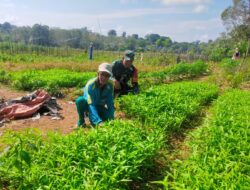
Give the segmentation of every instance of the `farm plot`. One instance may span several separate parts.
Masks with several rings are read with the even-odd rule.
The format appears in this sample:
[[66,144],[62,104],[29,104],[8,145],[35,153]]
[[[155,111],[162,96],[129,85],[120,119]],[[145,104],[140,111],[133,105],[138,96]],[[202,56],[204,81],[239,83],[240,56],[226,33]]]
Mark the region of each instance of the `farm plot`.
[[[39,135],[33,133],[27,134],[17,134],[9,136],[7,134],[5,139],[2,153],[0,157],[0,184],[4,187],[14,188],[41,189],[49,188],[56,189],[123,189],[127,188],[131,181],[144,178],[144,171],[153,166],[154,158],[158,155],[157,153],[164,145],[167,136],[173,131],[177,130],[180,125],[192,115],[200,110],[201,106],[211,101],[217,96],[218,90],[215,86],[206,84],[196,83],[178,83],[170,85],[162,85],[151,89],[137,96],[136,107],[132,96],[123,97],[120,103],[124,110],[132,115],[137,112],[140,123],[136,119],[131,122],[114,121],[107,124],[102,128],[92,130],[88,133],[84,133],[80,131],[64,136],[57,134],[50,134],[45,138]],[[132,109],[127,108],[130,103]],[[164,115],[165,111],[170,113]]]

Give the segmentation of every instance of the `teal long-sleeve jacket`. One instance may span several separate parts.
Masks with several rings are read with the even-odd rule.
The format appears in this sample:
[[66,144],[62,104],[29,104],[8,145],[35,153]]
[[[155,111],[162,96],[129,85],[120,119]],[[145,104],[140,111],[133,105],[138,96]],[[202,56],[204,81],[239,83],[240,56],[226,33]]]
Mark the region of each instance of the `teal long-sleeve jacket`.
[[113,90],[114,92],[113,82],[110,80],[105,86],[101,87],[99,85],[97,81],[97,78],[92,78],[94,79],[89,80],[84,89],[83,99],[86,100],[87,104],[87,108],[89,113],[89,118],[90,122],[94,125],[96,125],[101,122],[107,120],[114,119],[114,103]]

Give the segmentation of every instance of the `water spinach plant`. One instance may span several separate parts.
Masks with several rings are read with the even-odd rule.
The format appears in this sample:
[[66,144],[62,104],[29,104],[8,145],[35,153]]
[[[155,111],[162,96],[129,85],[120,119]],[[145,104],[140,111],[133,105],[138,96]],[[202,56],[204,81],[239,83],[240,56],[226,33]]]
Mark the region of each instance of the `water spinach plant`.
[[192,82],[182,82],[178,83],[174,83],[169,85],[161,85],[152,87],[144,92],[138,95],[135,100],[133,95],[121,97],[120,105],[125,112],[128,116],[132,117],[136,116],[139,120],[149,126],[158,126],[162,128],[168,132],[178,131],[183,123],[189,118],[190,118],[200,111],[201,106],[205,105],[210,102],[218,96],[218,88],[214,85],[206,83]]
[[195,131],[190,134],[190,140],[186,142],[191,151],[191,155],[189,159],[182,161],[178,160],[173,163],[165,178],[161,183],[165,185],[165,189],[229,189],[240,189],[245,190],[250,188],[250,145],[249,147],[250,140],[250,93],[245,91],[237,90],[227,92],[216,101],[211,110],[211,114],[204,126]]
[[[6,135],[5,142],[9,149],[0,156],[0,187],[7,187],[11,189],[123,189],[127,188],[130,181],[143,177],[142,168],[146,169],[152,167],[153,159],[164,141],[163,134],[142,129],[138,123],[125,122],[119,121],[113,121],[98,129],[95,128],[86,133],[81,130],[65,136],[57,134],[49,134],[45,140],[42,135],[33,133],[15,134]],[[24,159],[17,155],[25,153],[30,159]],[[14,163],[22,163],[21,168]],[[20,138],[22,141],[22,149],[20,149]]]
[[30,91],[35,90],[41,88],[45,89],[53,95],[59,92],[61,88],[79,87],[83,87],[87,82],[89,79],[95,76],[95,72],[76,72],[63,69],[51,69],[49,70],[30,70],[14,72],[7,73],[3,71],[0,74],[2,73],[2,77],[0,77],[0,81],[2,78],[2,82],[6,82],[8,77],[8,79],[9,83],[15,88],[21,90],[25,90]]

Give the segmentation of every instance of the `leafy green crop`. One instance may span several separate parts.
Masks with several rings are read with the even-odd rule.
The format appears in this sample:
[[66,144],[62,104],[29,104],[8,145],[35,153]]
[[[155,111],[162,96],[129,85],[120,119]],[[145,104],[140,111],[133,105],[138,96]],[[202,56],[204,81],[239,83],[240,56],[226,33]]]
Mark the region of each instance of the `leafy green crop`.
[[9,74],[5,71],[4,70],[0,70],[0,82],[4,83],[8,83],[10,79],[10,78]]
[[213,85],[202,83],[183,82],[181,83],[176,83],[169,85],[161,85],[153,87],[142,93],[136,96],[131,95],[122,97],[120,103],[127,115],[132,117],[136,116],[141,121],[149,125],[159,126],[163,128],[168,131],[173,131],[178,130],[183,122],[193,115],[199,111],[201,105],[203,105],[209,102],[213,99],[217,97],[218,92],[218,88]]
[[164,83],[167,80],[176,81],[178,80],[192,78],[203,75],[208,72],[207,71],[208,65],[203,62],[204,61],[199,60],[191,64],[186,63],[182,63],[168,67],[167,69],[160,71],[146,72],[140,73],[140,79],[143,86],[148,86],[154,84]]
[[69,70],[57,69],[52,69],[48,70],[34,70],[15,72],[11,73],[11,85],[16,88],[18,89],[25,90],[35,90],[39,88],[43,88],[47,90],[52,94],[56,94],[59,90],[60,88],[65,87],[82,87],[86,84],[89,79],[95,76],[95,73],[91,72],[84,72],[84,73],[68,71]]
[[217,100],[212,110],[212,115],[208,120],[207,125],[192,133],[193,140],[189,141],[190,147],[192,150],[192,155],[187,161],[176,161],[173,165],[171,171],[164,180],[166,189],[170,188],[173,189],[249,189],[250,185],[250,144],[250,93],[238,90],[234,90],[226,93]]
[[92,130],[87,134],[81,130],[66,136],[55,134],[50,134],[45,141],[42,136],[32,133],[6,136],[9,146],[8,150],[0,156],[0,186],[7,183],[9,188],[30,189],[124,189],[132,179],[138,179],[144,175],[139,171],[142,167],[145,169],[151,167],[154,157],[164,141],[163,134],[158,131],[148,131],[140,127],[137,123],[133,124],[128,122],[114,121],[101,128]]

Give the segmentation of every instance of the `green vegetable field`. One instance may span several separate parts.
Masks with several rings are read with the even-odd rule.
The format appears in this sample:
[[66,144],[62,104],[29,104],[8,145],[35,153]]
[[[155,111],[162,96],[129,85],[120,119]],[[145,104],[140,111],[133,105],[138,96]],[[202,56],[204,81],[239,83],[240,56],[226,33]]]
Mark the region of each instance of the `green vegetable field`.
[[250,190],[250,0],[102,0],[63,1],[1,0],[0,5],[0,190]]
[[[144,65],[135,60],[135,64],[139,69],[139,81],[141,92],[137,95],[131,94],[115,99],[115,105],[116,117],[114,121],[107,122],[101,127],[90,127],[79,129],[71,127],[77,121],[69,118],[76,115],[76,109],[74,105],[69,109],[59,125],[59,121],[46,121],[43,115],[37,122],[17,120],[6,123],[0,129],[0,189],[7,189],[108,189],[179,189],[247,189],[250,185],[250,151],[249,147],[250,123],[250,95],[249,91],[250,69],[248,61],[239,61],[226,58],[218,62],[207,62],[203,60],[197,60],[190,63],[186,62],[164,66],[157,66],[153,64]],[[39,89],[44,89],[57,98],[68,109],[68,101],[73,101],[83,93],[83,88],[89,79],[95,77],[97,68],[99,64],[98,60],[103,60],[111,54],[104,53],[96,61],[83,63],[86,58],[80,57],[69,61],[70,57],[53,56],[49,58],[45,56],[26,55],[14,56],[2,55],[0,74],[0,92],[9,94],[23,92],[29,92]],[[6,98],[0,94],[0,98]]]

